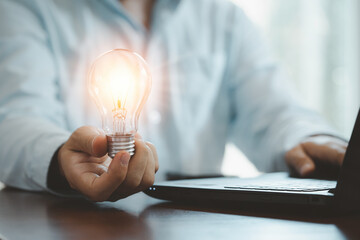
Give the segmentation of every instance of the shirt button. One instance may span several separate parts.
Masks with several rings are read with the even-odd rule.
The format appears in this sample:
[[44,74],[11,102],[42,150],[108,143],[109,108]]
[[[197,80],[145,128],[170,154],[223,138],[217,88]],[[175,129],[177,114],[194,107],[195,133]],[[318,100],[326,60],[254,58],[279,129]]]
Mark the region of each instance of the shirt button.
[[162,118],[160,112],[155,110],[151,111],[149,115],[149,119],[152,124],[158,124],[160,123],[162,119],[160,118]]

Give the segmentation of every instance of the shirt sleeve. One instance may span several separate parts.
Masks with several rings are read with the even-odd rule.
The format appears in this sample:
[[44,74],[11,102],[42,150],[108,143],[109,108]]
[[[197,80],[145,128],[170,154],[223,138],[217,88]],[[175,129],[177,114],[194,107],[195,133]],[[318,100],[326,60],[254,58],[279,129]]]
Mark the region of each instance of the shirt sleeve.
[[48,190],[46,182],[50,161],[57,148],[69,138],[69,132],[65,130],[66,126],[63,106],[58,85],[57,71],[46,31],[46,27],[39,14],[35,1],[13,1],[1,0],[0,5],[0,128],[0,181],[10,186],[28,190],[39,191]]
[[267,172],[272,171],[283,171],[287,169],[284,159],[284,154],[302,140],[311,135],[321,134],[338,135],[319,115],[305,107],[286,83],[286,79],[275,62],[271,58],[266,46],[261,40],[261,38],[255,28],[242,11],[238,9],[232,16],[232,26],[229,31],[229,42],[228,46],[229,56],[229,72],[228,76],[232,110],[231,121],[231,139],[261,171]]

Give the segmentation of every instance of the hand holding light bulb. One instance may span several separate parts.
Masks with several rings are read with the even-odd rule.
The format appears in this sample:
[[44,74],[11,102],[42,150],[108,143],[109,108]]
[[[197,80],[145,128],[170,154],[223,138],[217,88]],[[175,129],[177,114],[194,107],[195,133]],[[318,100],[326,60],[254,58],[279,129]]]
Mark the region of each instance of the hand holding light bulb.
[[90,74],[89,89],[96,102],[102,118],[103,130],[87,126],[77,129],[59,150],[58,159],[60,171],[64,176],[71,187],[94,201],[115,201],[146,189],[153,184],[156,173],[159,167],[156,149],[151,143],[143,141],[137,131],[140,112],[149,94],[151,83],[150,75],[145,62],[140,56],[129,51],[116,49],[101,56],[95,61]]

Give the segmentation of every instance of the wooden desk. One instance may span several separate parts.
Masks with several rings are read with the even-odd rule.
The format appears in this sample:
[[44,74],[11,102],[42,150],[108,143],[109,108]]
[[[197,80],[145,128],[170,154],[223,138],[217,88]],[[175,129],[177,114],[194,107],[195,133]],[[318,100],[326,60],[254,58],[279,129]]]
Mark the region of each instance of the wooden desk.
[[176,239],[218,239],[328,239],[360,239],[360,216],[337,217],[333,216],[327,217],[312,213],[306,213],[299,211],[293,214],[287,211],[268,209],[256,210],[236,210],[206,207],[193,207],[157,201],[148,197],[141,193],[115,203],[107,203],[95,204],[84,200],[59,198],[48,194],[33,193],[11,189],[1,189],[0,194],[0,234],[6,239],[12,240],[21,239],[161,239],[169,240]]

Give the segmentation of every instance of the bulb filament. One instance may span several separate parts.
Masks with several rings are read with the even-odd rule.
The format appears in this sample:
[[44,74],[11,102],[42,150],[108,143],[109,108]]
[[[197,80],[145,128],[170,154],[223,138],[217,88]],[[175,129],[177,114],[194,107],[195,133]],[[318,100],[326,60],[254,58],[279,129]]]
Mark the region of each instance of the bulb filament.
[[125,135],[125,121],[127,113],[127,111],[122,105],[120,99],[118,99],[117,104],[113,110],[113,117],[114,119],[113,126],[115,134]]

